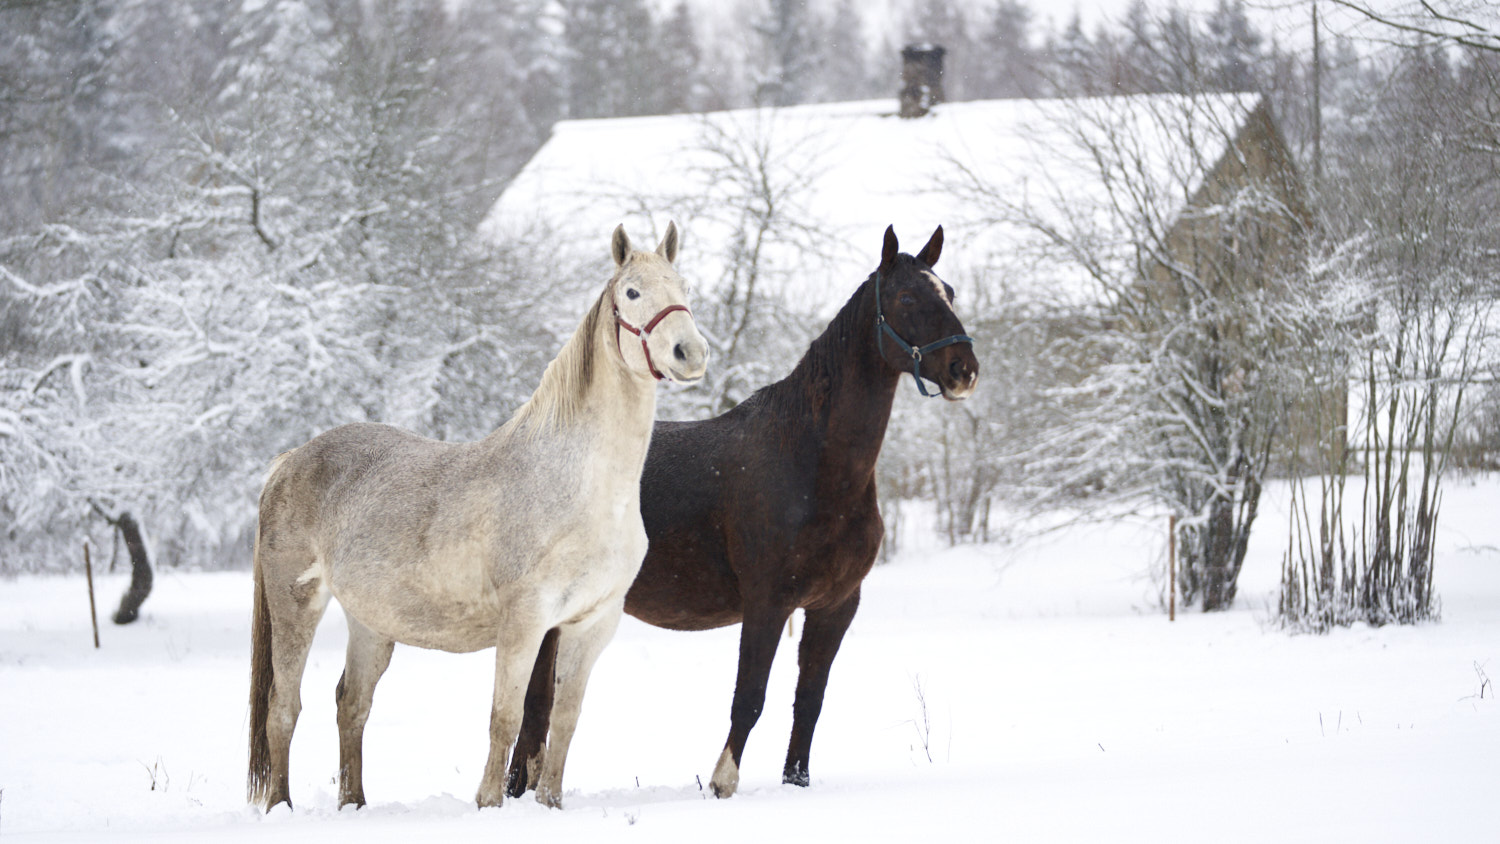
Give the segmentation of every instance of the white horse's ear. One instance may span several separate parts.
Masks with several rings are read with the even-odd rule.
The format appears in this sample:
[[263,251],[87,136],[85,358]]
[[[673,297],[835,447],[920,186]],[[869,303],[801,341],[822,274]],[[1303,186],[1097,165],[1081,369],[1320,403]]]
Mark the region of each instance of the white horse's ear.
[[944,238],[942,226],[938,226],[929,241],[916,257],[930,268],[936,265],[941,253]]
[[655,251],[670,263],[674,263],[677,255],[679,242],[678,231],[673,220],[669,224],[661,242]]
[[622,224],[614,230],[611,243],[611,254],[617,266],[622,266],[631,253],[631,245],[630,240]]

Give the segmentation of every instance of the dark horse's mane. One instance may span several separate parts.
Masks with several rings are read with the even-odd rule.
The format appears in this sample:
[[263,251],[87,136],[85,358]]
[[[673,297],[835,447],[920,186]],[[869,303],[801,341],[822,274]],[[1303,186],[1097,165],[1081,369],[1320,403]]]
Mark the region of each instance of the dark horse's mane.
[[810,343],[802,358],[787,376],[758,390],[740,406],[749,407],[765,406],[778,412],[776,417],[788,420],[798,419],[823,406],[834,384],[848,376],[848,357],[852,338],[859,332],[860,312],[876,275],[872,272],[858,287],[819,336]]

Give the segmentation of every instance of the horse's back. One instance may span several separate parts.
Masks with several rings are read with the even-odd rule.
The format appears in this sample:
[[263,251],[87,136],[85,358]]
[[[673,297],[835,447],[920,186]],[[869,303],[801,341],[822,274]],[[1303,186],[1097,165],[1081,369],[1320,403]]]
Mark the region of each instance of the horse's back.
[[383,470],[393,462],[411,461],[411,454],[419,455],[419,463],[434,462],[425,455],[434,446],[444,445],[396,427],[371,423],[357,423],[330,429],[297,448],[277,456],[259,500],[263,534],[269,525],[290,527],[289,522],[297,522],[311,530],[316,524],[326,528],[334,526],[339,512],[347,503],[385,482]]

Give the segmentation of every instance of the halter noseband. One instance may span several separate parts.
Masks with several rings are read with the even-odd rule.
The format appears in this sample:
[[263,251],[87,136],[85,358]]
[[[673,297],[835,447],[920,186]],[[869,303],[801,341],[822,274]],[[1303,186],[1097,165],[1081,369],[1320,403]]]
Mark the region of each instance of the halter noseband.
[[640,338],[642,347],[649,370],[657,381],[665,380],[665,376],[661,374],[654,365],[649,347],[648,341],[652,331],[664,318],[674,312],[679,311],[686,312],[691,318],[691,312],[685,305],[675,304],[667,307],[660,311],[642,328],[637,328],[624,320],[616,305],[613,309],[613,313],[616,324],[616,333],[617,347],[623,355],[619,339],[619,328],[623,327]]
[[[952,335],[919,347],[914,347],[899,336],[885,318],[881,304],[880,291],[881,272],[877,269],[875,280],[876,327],[893,340],[912,361],[912,374],[920,392],[925,397],[935,397],[941,394],[941,389],[936,393],[929,393],[926,389],[919,371],[923,356],[944,347],[960,343],[968,343],[972,346],[972,338],[963,334]],[[877,351],[879,351],[879,334],[877,334]]]

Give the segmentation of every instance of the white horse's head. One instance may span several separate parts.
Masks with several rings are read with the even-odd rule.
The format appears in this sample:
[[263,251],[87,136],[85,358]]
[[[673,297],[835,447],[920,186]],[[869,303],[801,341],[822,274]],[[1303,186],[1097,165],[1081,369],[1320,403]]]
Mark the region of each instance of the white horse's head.
[[687,307],[684,281],[673,266],[678,249],[678,233],[674,223],[669,223],[663,239],[654,252],[634,251],[622,224],[613,233],[611,251],[617,270],[611,290],[615,318],[621,331],[619,347],[626,366],[641,376],[680,383],[694,383],[704,376],[708,358],[708,346]]

